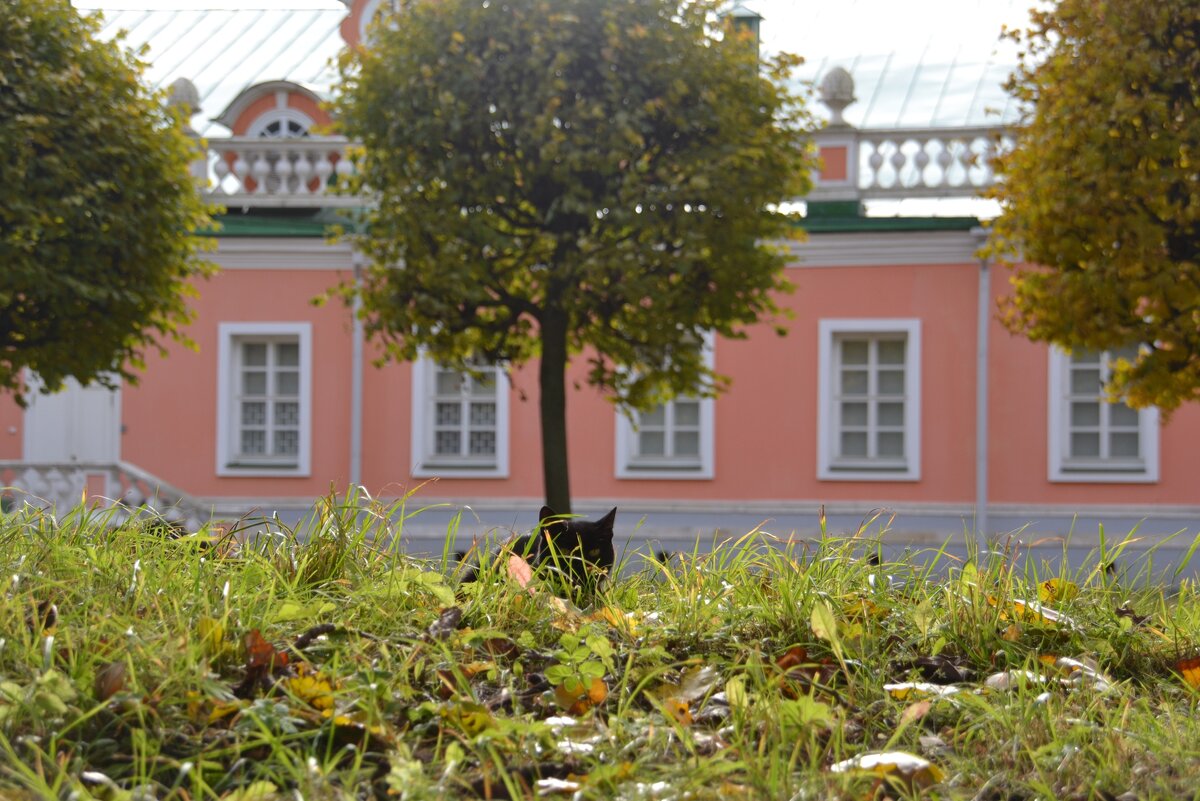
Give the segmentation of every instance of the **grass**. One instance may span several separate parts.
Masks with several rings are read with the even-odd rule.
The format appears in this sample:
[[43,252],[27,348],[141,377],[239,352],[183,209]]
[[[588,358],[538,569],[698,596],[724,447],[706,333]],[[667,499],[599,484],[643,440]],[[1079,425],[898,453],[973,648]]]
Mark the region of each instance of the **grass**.
[[147,521],[78,509],[58,518],[26,508],[0,517],[0,797],[107,799],[434,798],[572,796],[584,799],[845,799],[923,797],[979,800],[1198,798],[1200,665],[1191,670],[1200,640],[1198,589],[1187,579],[1168,592],[1151,582],[1116,580],[1104,567],[1125,544],[1116,542],[1073,570],[1019,569],[1011,547],[960,561],[935,551],[918,561],[871,564],[880,531],[783,544],[760,532],[623,574],[598,590],[560,599],[538,575],[527,586],[498,567],[460,586],[449,558],[424,562],[377,543],[397,542],[409,509],[356,498],[327,498],[294,530],[274,521],[182,536]]

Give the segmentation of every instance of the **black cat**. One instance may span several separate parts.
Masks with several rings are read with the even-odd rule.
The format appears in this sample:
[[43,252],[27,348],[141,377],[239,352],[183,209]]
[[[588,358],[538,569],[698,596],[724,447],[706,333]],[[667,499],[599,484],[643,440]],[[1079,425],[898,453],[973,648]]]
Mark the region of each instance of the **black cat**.
[[[533,567],[546,566],[562,573],[574,584],[580,587],[595,583],[597,574],[610,572],[614,564],[613,527],[617,511],[616,507],[597,521],[559,518],[549,506],[542,506],[539,515],[539,525],[533,533],[515,538],[505,545],[504,551],[523,557]],[[463,581],[468,582],[478,579],[479,565],[477,560],[465,567]],[[460,562],[467,554],[459,553]]]

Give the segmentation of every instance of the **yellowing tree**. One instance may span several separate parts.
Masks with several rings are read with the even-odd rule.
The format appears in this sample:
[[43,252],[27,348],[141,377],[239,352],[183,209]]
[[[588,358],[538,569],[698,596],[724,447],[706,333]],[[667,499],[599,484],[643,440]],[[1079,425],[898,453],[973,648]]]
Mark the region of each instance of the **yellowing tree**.
[[707,332],[737,337],[745,325],[778,312],[773,294],[784,288],[783,257],[762,242],[786,234],[790,223],[772,205],[806,192],[813,162],[808,143],[809,118],[785,81],[794,60],[783,56],[760,65],[753,42],[723,24],[711,0],[418,0],[374,29],[373,41],[345,61],[338,110],[346,133],[364,144],[356,185],[374,199],[357,243],[370,258],[362,290],[367,325],[396,358],[413,359],[421,350],[447,366],[465,368],[475,359],[514,366],[538,357],[543,463],[547,503],[560,512],[569,511],[564,375],[569,359],[588,353],[590,382],[630,407],[645,408],[676,393],[710,393],[721,387],[697,347]]
[[1200,395],[1200,3],[1195,0],[1059,0],[1052,9],[1033,13],[1030,28],[1015,37],[1026,46],[1023,62],[1008,87],[1027,107],[1016,149],[998,161],[1004,180],[993,193],[1005,206],[993,229],[997,249],[1041,266],[1020,269],[1014,276],[1015,293],[1007,307],[1006,322],[1012,330],[1071,349],[1106,350],[1140,343],[1141,357],[1117,364],[1110,391],[1135,406],[1156,405],[1168,411]]
[[69,376],[83,383],[117,374],[133,380],[146,348],[155,346],[160,335],[184,339],[179,327],[190,318],[186,298],[190,279],[209,270],[194,254],[200,241],[191,233],[210,222],[188,169],[196,148],[155,94],[141,83],[142,64],[117,43],[97,41],[98,20],[80,17],[67,0],[3,0],[0,4],[0,388],[23,396],[22,369],[36,370],[47,390],[55,389]]

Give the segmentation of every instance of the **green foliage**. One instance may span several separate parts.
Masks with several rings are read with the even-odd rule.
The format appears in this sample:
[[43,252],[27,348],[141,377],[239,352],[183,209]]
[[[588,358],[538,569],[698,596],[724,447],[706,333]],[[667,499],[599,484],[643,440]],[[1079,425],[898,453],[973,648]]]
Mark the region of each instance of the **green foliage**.
[[1136,406],[1155,404],[1168,411],[1200,395],[1200,4],[1190,0],[1060,0],[1051,10],[1033,13],[1030,29],[1012,36],[1025,45],[1024,61],[1007,88],[1028,107],[1015,151],[999,160],[1004,179],[994,193],[1006,206],[995,226],[995,249],[1044,267],[1022,267],[1014,277],[1016,292],[1006,309],[1006,322],[1013,330],[1072,349],[1107,350],[1138,343],[1144,347],[1138,361],[1117,364],[1110,391]]
[[[515,0],[506,3],[450,0],[409,4],[398,23],[376,26],[371,47],[346,54],[336,107],[346,134],[364,143],[350,191],[371,192],[377,199],[355,239],[371,260],[361,285],[367,326],[394,358],[412,359],[423,349],[442,364],[467,368],[473,359],[515,365],[540,357],[544,443],[563,412],[562,375],[569,358],[587,353],[590,382],[627,407],[645,409],[678,393],[712,394],[724,384],[704,364],[697,345],[706,332],[738,337],[741,327],[779,312],[773,293],[790,288],[782,278],[783,257],[761,242],[786,235],[789,221],[771,205],[807,191],[813,158],[807,143],[808,116],[783,81],[797,60],[785,55],[759,65],[753,43],[718,21],[716,2],[665,0]],[[566,499],[547,498],[558,511],[569,511]],[[558,468],[565,472],[565,434]]]
[[[441,594],[450,564],[415,558],[403,524],[421,512],[410,498],[389,505],[355,492],[323,499],[295,529],[268,517],[164,537],[143,517],[81,507],[52,514],[24,504],[0,520],[0,798],[312,799],[511,798],[649,799],[916,798],[918,785],[937,780],[920,798],[1194,799],[1200,692],[1200,589],[1193,576],[1152,570],[1151,553],[1185,564],[1200,544],[1167,536],[1151,546],[1136,532],[1106,541],[1080,563],[1035,564],[1014,539],[958,560],[942,549],[885,558],[874,525],[845,536],[778,539],[761,530],[615,576],[608,591],[585,609],[563,602],[538,575],[530,583],[499,575],[487,592]],[[847,647],[856,628],[860,643],[839,662],[831,632]],[[329,567],[319,581],[304,579],[310,559]],[[319,557],[334,542],[343,558]]]
[[67,376],[86,382],[114,373],[132,380],[147,347],[156,344],[158,334],[183,339],[178,327],[190,318],[186,304],[190,280],[210,269],[193,255],[202,241],[190,234],[210,221],[188,170],[197,148],[156,96],[141,83],[142,63],[117,44],[97,41],[98,18],[81,18],[67,0],[8,0],[0,6],[0,211],[0,387],[23,396],[21,369],[35,369],[48,389],[58,388]]

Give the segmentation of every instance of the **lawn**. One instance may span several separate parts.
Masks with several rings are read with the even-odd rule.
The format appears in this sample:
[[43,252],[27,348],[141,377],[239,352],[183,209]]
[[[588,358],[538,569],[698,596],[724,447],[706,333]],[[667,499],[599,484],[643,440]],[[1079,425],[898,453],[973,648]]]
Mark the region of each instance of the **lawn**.
[[761,531],[632,570],[593,589],[571,590],[543,570],[529,576],[522,563],[500,559],[475,582],[459,584],[452,558],[419,560],[377,543],[398,541],[411,507],[329,497],[295,530],[264,519],[182,536],[162,525],[79,509],[58,518],[27,509],[0,516],[0,797],[99,799],[491,798],[672,799],[1133,799],[1200,798],[1200,607],[1194,582],[1160,583],[1105,570],[1130,540],[1109,541],[1086,562],[1058,572],[1019,569],[1015,540],[964,562],[942,555],[875,565],[881,529],[784,543]]

